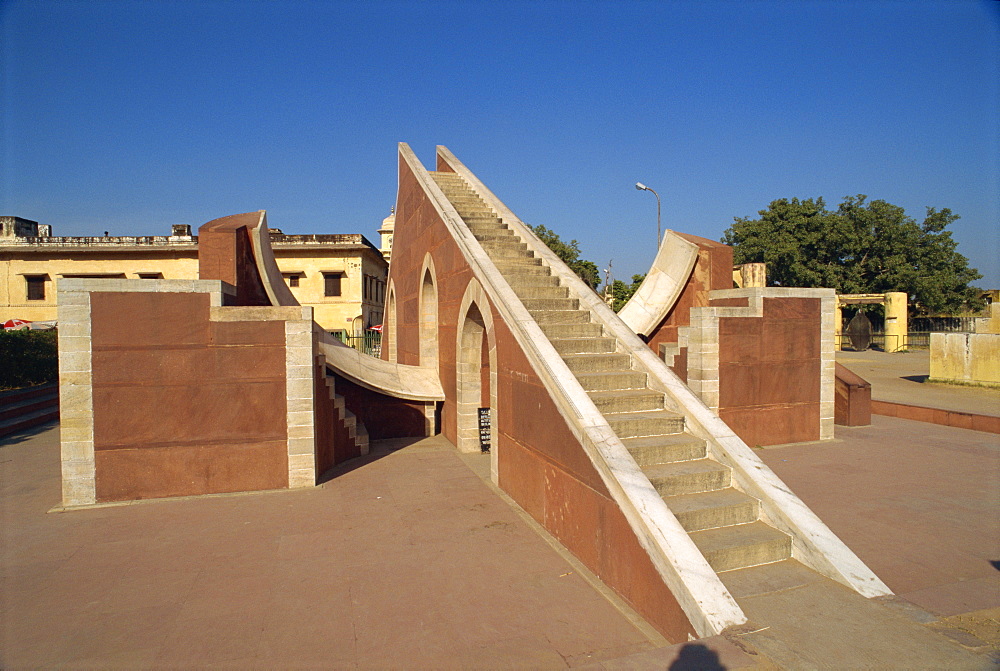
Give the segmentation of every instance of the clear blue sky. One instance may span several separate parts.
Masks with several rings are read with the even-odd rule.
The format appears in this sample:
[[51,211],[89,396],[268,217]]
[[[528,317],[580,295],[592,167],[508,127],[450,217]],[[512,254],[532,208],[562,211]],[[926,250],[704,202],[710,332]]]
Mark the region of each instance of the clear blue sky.
[[232,213],[266,208],[271,225],[290,233],[363,232],[370,240],[396,198],[396,142],[407,141],[430,168],[436,144],[445,144],[524,220],[579,240],[583,255],[625,279],[648,268],[655,248],[655,198],[632,187],[639,180],[661,192],[665,227],[718,239],[736,216],[751,216],[778,197],[824,197],[832,208],[845,196],[862,193],[897,204],[920,220],[926,206],[947,207],[963,217],[952,228],[960,250],[984,276],[979,286],[1000,288],[1000,8],[996,2],[771,2],[476,2],[88,1],[14,0],[0,4],[2,147],[0,212],[53,224],[55,235],[165,234],[173,223],[199,224]]

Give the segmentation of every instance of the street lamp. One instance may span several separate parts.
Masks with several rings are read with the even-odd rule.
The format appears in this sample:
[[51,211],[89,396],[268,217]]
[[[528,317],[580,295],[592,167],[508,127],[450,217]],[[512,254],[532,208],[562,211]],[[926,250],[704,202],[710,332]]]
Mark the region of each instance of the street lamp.
[[635,185],[636,190],[643,190],[652,192],[656,196],[657,202],[657,248],[658,250],[661,243],[661,204],[659,195],[656,191],[638,181]]

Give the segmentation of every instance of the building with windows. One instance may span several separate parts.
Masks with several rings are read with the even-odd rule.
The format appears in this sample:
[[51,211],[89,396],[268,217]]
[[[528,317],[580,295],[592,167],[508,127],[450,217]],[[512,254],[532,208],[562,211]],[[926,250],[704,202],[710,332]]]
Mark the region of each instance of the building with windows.
[[[57,320],[57,284],[63,278],[174,279],[198,279],[198,239],[187,225],[175,225],[169,236],[122,236],[62,237],[52,236],[50,226],[17,217],[0,217],[0,321],[12,318],[39,321]],[[329,331],[342,336],[355,336],[382,322],[388,264],[380,251],[361,234],[284,235],[279,229],[271,229],[271,241],[277,263],[293,294],[301,304],[313,307],[315,321]]]

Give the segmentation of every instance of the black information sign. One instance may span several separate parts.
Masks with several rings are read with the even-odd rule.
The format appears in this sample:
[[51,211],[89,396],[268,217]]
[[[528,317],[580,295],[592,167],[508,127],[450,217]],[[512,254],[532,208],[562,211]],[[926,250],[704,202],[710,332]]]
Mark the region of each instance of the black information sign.
[[480,445],[482,453],[489,453],[491,445],[490,412],[490,408],[478,408]]

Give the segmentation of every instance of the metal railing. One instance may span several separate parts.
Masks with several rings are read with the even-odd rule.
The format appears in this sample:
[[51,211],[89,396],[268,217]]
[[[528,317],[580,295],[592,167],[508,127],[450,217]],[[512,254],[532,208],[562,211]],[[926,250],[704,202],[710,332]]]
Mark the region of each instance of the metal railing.
[[362,334],[358,335],[350,335],[343,331],[333,331],[331,334],[345,344],[364,353],[380,359],[381,349],[381,333],[374,331],[366,331]]

